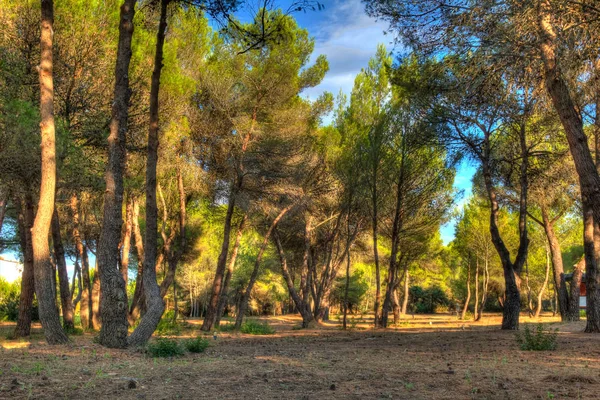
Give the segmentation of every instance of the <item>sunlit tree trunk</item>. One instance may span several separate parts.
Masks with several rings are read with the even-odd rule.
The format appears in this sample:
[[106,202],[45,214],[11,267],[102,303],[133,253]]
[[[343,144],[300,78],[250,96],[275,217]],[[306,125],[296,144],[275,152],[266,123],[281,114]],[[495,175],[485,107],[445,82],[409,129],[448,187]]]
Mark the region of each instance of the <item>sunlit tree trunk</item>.
[[123,348],[127,346],[128,325],[127,316],[127,303],[125,283],[119,271],[118,248],[120,239],[122,222],[123,186],[123,179],[126,157],[126,139],[127,135],[129,103],[131,92],[129,85],[129,66],[132,54],[131,45],[134,26],[135,0],[124,0],[120,10],[119,36],[115,72],[115,83],[111,113],[110,132],[108,139],[108,163],[105,175],[106,188],[104,194],[104,202],[103,225],[97,253],[101,287],[100,307],[102,326],[99,337],[99,343],[107,347],[116,348]]
[[133,213],[132,218],[133,232],[133,236],[135,244],[137,260],[137,272],[134,293],[128,318],[131,325],[137,320],[144,309],[143,304],[144,304],[143,283],[143,268],[145,256],[144,251],[143,239],[139,225],[139,203],[138,199],[134,197],[133,200]]
[[542,309],[542,305],[543,297],[545,293],[549,278],[550,266],[550,251],[549,246],[550,245],[546,244],[546,263],[545,278],[537,296],[537,304],[535,312],[535,316],[537,319],[540,315]]
[[54,111],[53,103],[54,97],[53,72],[53,0],[41,0],[41,49],[39,73],[40,92],[41,142],[41,178],[39,199],[37,211],[32,230],[32,242],[34,261],[34,283],[36,295],[38,302],[40,318],[46,339],[49,344],[57,344],[66,343],[68,339],[62,328],[55,299],[55,288],[53,284],[54,270],[51,263],[48,239],[54,207],[56,183],[56,157]]

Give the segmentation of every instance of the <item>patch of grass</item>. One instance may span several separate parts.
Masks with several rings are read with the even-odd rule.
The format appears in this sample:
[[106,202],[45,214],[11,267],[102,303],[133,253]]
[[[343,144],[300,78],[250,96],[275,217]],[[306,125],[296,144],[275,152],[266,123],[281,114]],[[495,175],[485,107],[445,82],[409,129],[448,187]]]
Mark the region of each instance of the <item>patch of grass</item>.
[[184,345],[187,350],[192,353],[200,353],[204,352],[209,345],[209,341],[206,339],[201,337],[197,337],[193,339],[189,339],[184,342]]
[[180,356],[184,354],[184,350],[178,341],[173,339],[165,338],[159,338],[154,341],[149,343],[146,348],[147,353],[153,357],[169,357]]
[[258,335],[267,335],[274,334],[275,330],[265,322],[262,323],[258,321],[246,321],[241,327],[240,331],[245,334]]
[[545,330],[542,324],[540,323],[532,330],[527,324],[523,330],[523,334],[519,333],[516,334],[516,339],[521,349],[525,351],[547,351],[556,349],[556,342],[558,329],[551,329]]

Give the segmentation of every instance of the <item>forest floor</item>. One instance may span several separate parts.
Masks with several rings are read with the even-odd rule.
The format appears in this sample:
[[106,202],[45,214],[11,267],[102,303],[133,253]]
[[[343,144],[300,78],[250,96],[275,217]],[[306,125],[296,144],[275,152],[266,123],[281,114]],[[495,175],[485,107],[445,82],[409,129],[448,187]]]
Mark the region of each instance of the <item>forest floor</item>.
[[[71,399],[119,398],[126,399],[388,399],[557,399],[562,398],[597,399],[600,392],[600,335],[582,334],[584,322],[564,324],[550,316],[542,316],[541,322],[559,330],[556,351],[528,352],[519,349],[514,332],[499,331],[500,315],[489,315],[477,323],[458,321],[455,316],[439,314],[406,319],[397,327],[386,330],[367,329],[369,320],[354,316],[350,330],[342,331],[337,320],[306,330],[297,330],[299,319],[293,316],[264,318],[276,329],[275,335],[255,336],[233,333],[219,333],[216,340],[210,335],[211,346],[203,353],[168,359],[154,359],[140,352],[106,349],[94,343],[95,332],[73,337],[69,345],[47,346],[38,330],[30,341],[11,341],[2,338],[14,328],[6,322],[0,328],[0,398]],[[199,335],[200,321],[191,320],[181,337]],[[538,323],[523,314],[522,323]]]

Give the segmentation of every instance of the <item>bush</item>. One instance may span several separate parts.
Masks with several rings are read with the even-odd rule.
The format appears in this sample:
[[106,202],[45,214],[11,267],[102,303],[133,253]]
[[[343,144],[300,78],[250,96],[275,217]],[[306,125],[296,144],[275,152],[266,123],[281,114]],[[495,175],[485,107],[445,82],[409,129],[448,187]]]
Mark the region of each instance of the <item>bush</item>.
[[179,335],[181,332],[181,327],[179,323],[175,320],[174,315],[174,311],[171,310],[164,314],[156,328],[156,334],[160,336],[167,335]]
[[520,346],[521,350],[528,351],[539,351],[556,350],[556,342],[558,329],[549,329],[546,331],[540,322],[535,329],[531,329],[527,324],[525,327],[522,335],[519,333],[516,334],[516,339]]
[[254,335],[267,335],[274,334],[276,331],[265,322],[263,323],[256,321],[248,321],[243,323],[240,330],[242,333]]
[[189,339],[184,342],[185,347],[189,352],[194,353],[200,353],[204,352],[209,345],[209,341],[208,340],[201,337],[197,337],[193,339]]
[[419,286],[412,286],[409,290],[409,295],[411,307],[416,313],[431,314],[435,313],[438,307],[448,307],[451,303],[446,294],[439,286],[434,286],[424,289]]
[[9,283],[7,281],[0,277],[0,321],[16,321],[18,317],[19,298],[20,288],[19,282]]
[[153,357],[171,357],[183,355],[184,351],[178,341],[172,339],[166,338],[159,338],[154,341],[148,344],[146,349],[147,353]]
[[231,323],[227,323],[225,324],[220,324],[218,328],[216,329],[220,332],[230,332],[235,330],[235,324]]

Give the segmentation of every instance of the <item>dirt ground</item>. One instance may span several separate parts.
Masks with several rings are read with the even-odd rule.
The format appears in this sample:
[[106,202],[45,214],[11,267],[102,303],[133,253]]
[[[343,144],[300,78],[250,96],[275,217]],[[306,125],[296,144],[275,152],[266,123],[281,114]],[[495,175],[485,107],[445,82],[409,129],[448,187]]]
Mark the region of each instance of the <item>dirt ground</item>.
[[[581,334],[584,322],[564,324],[549,316],[541,317],[542,323],[559,329],[557,351],[527,352],[519,350],[514,333],[499,330],[500,316],[487,316],[479,323],[463,322],[449,315],[410,317],[392,330],[375,330],[367,328],[369,320],[354,317],[349,331],[339,330],[339,321],[332,321],[314,329],[304,330],[293,329],[300,321],[294,317],[268,317],[268,321],[276,330],[275,335],[265,336],[219,333],[216,340],[210,334],[211,345],[205,353],[187,355],[171,359],[153,359],[139,352],[106,349],[93,342],[94,333],[73,337],[71,345],[47,346],[38,332],[30,341],[10,341],[2,338],[13,329],[8,323],[0,326],[0,398],[5,399],[105,399],[331,399],[558,399],[563,398],[600,399],[600,335]],[[200,321],[188,321],[192,325],[182,336],[198,336]],[[522,323],[538,323],[523,315]]]

